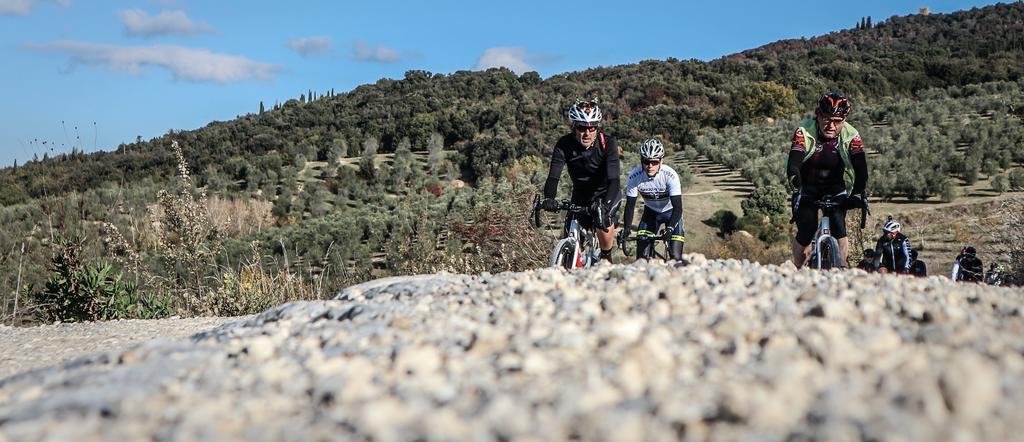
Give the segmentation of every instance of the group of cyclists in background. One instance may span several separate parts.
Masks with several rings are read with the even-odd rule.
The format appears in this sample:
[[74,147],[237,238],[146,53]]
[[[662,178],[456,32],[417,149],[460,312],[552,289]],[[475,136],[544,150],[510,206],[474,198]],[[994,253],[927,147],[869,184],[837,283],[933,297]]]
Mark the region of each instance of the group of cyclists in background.
[[[857,268],[869,272],[905,274],[921,277],[929,276],[926,263],[918,259],[918,251],[909,247],[909,241],[899,230],[900,224],[889,219],[883,228],[884,234],[879,238],[876,248],[868,248],[863,251],[864,258],[857,264]],[[955,281],[983,283],[993,285],[1001,285],[1005,282],[1006,270],[1002,263],[992,262],[986,272],[974,246],[968,245],[962,248],[955,259],[949,277]]]
[[[663,239],[668,245],[670,259],[681,260],[685,240],[681,183],[676,171],[664,163],[666,151],[663,142],[653,138],[644,141],[637,147],[641,163],[627,172],[625,221],[619,226],[621,153],[614,138],[599,130],[603,116],[597,99],[579,99],[568,109],[567,116],[571,123],[571,132],[561,137],[554,146],[540,207],[548,211],[558,211],[562,205],[555,199],[561,174],[566,169],[572,182],[571,204],[590,209],[572,216],[585,228],[595,231],[600,249],[600,259],[611,262],[614,242],[630,235],[637,197],[643,196],[644,207],[636,232],[638,258],[650,258],[654,242]],[[865,151],[858,130],[846,121],[852,110],[851,100],[837,92],[827,92],[819,98],[812,118],[801,121],[794,131],[785,171],[788,182],[795,191],[791,200],[793,219],[798,229],[791,243],[793,264],[800,268],[808,264],[814,239],[819,229],[819,207],[812,203],[824,197],[842,202],[828,216],[830,233],[838,242],[839,262],[846,266],[849,244],[846,225],[846,212],[851,209],[867,209],[866,189],[868,170]],[[872,249],[866,249],[857,267],[865,271],[928,276],[927,265],[919,260],[907,237],[901,232],[902,226],[890,216],[882,226],[883,232]],[[954,280],[1001,283],[1003,267],[995,263],[986,274],[973,246],[965,246],[956,260],[951,276]]]

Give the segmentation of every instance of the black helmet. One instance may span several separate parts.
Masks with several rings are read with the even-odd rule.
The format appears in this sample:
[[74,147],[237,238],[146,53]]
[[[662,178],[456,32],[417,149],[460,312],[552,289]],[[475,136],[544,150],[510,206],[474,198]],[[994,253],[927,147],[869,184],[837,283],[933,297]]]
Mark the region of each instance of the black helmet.
[[868,248],[863,251],[863,255],[866,257],[874,257],[876,253],[875,250],[871,248]]
[[967,246],[965,249],[965,253],[972,256],[976,255],[976,251],[975,247],[971,246]]
[[817,111],[827,116],[834,117],[847,117],[853,108],[848,98],[837,92],[829,92],[822,95],[818,102]]

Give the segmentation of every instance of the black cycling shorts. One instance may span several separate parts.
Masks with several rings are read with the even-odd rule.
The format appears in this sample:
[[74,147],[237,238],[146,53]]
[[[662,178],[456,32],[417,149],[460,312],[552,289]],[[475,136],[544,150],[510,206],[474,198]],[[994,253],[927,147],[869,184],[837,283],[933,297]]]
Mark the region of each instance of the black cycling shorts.
[[[796,222],[797,228],[796,240],[800,245],[805,246],[809,245],[813,240],[818,228],[820,210],[814,203],[823,195],[811,194],[800,194],[798,198],[794,203],[795,209],[794,217]],[[845,220],[846,216],[846,209],[843,205],[834,210],[829,219],[831,231],[831,236],[837,239],[846,238],[847,232]]]

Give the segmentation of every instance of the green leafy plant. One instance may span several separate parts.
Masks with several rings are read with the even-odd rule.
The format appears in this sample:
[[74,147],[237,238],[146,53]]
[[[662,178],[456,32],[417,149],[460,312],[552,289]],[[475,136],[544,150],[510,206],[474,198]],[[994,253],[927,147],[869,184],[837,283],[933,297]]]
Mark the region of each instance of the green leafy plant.
[[51,262],[52,274],[47,281],[44,290],[32,294],[38,313],[44,320],[68,322],[134,318],[152,318],[168,316],[172,311],[171,300],[167,298],[142,296],[134,283],[124,281],[111,264],[103,262],[85,264],[80,257],[86,239],[80,236],[73,239],[58,238]]

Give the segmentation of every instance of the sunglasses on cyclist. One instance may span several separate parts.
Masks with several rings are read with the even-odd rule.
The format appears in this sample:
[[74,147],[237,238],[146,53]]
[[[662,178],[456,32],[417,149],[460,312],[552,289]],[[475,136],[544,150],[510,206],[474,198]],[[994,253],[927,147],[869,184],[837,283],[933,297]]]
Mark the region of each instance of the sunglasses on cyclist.
[[641,161],[644,166],[652,166],[659,165],[661,164],[661,160],[654,159],[652,160],[643,160]]
[[839,127],[843,125],[846,119],[842,118],[822,118],[820,122],[822,126],[826,126]]
[[595,127],[575,126],[575,130],[582,133],[587,132],[594,132],[598,129]]

